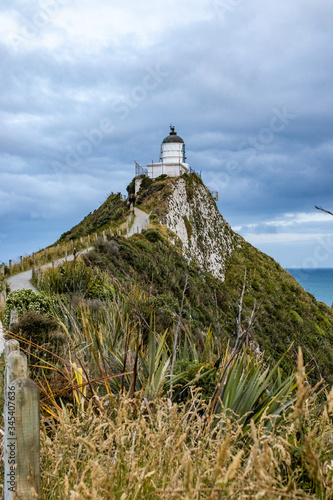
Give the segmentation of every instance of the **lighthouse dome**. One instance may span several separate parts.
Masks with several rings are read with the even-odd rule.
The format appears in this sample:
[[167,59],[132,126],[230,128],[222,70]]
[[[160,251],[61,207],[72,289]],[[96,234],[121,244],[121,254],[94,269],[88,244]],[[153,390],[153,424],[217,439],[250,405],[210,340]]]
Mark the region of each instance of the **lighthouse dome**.
[[184,140],[180,137],[179,137],[175,131],[175,127],[170,127],[171,130],[169,135],[162,141],[162,144],[173,143],[179,143],[184,144]]

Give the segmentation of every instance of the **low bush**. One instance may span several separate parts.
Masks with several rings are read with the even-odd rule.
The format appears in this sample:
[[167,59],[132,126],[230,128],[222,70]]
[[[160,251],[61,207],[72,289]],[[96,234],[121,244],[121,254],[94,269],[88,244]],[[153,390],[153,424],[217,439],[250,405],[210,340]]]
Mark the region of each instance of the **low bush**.
[[18,314],[19,318],[25,313],[29,311],[34,311],[41,314],[50,313],[52,305],[52,301],[50,297],[46,293],[42,292],[35,292],[29,289],[24,289],[11,292],[7,297],[5,315],[5,319],[4,323],[6,328],[8,328],[10,323],[11,311],[15,308]]

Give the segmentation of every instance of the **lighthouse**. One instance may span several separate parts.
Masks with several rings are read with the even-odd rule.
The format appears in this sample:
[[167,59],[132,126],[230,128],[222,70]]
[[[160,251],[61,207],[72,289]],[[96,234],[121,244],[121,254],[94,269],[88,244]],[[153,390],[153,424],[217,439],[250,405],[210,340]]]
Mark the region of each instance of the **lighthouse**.
[[154,179],[162,175],[166,175],[172,177],[177,177],[189,172],[189,166],[186,162],[185,145],[184,140],[176,134],[174,126],[170,126],[170,132],[168,136],[163,139],[160,150],[159,162],[147,164],[147,169],[148,177]]

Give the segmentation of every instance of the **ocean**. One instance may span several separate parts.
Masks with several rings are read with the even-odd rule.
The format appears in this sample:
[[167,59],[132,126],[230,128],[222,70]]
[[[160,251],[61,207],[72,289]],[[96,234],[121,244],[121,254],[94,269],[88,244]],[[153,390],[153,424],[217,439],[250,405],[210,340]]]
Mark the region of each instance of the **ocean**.
[[313,295],[319,301],[323,302],[329,306],[331,306],[333,302],[333,268],[311,269],[303,269],[290,268],[286,270],[299,282],[299,283],[305,290]]

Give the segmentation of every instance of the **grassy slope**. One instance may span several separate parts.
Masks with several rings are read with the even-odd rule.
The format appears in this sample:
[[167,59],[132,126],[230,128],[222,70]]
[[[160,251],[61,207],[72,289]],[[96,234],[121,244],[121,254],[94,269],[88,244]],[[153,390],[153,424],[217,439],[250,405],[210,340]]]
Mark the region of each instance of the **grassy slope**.
[[[189,277],[189,285],[186,294],[186,306],[184,312],[183,331],[190,329],[200,347],[210,324],[216,333],[220,324],[222,344],[234,338],[237,304],[243,284],[245,267],[247,269],[246,288],[243,313],[245,325],[250,315],[255,301],[257,305],[257,313],[253,331],[253,338],[263,351],[277,360],[294,341],[295,345],[285,365],[285,369],[296,361],[297,345],[302,346],[307,363],[315,356],[321,373],[329,383],[333,383],[332,363],[333,357],[333,311],[324,304],[316,302],[313,296],[304,291],[291,275],[283,269],[272,259],[245,242],[232,255],[228,263],[225,283],[220,281],[207,274],[202,274],[196,265],[188,265],[177,248],[168,242],[157,228],[146,231],[144,235],[137,235],[128,240],[120,238],[111,243],[99,243],[95,251],[88,256],[87,262],[90,266],[108,273],[115,281],[128,288],[135,282],[150,295],[149,304],[155,306],[157,327],[161,332],[166,328],[172,326],[176,321],[186,273]],[[318,370],[312,362],[313,372],[311,378],[316,379],[320,378]]]
[[[149,294],[151,304],[155,306],[157,322],[161,330],[172,326],[176,321],[186,273],[189,275],[189,285],[186,295],[187,302],[184,312],[183,331],[190,329],[200,346],[209,326],[220,332],[222,344],[234,337],[237,302],[241,293],[245,269],[247,270],[246,291],[243,310],[245,324],[256,301],[257,311],[252,338],[266,354],[277,360],[294,341],[295,347],[291,349],[287,365],[294,364],[298,345],[302,346],[307,363],[314,357],[317,361],[310,364],[313,378],[318,379],[322,374],[328,382],[333,383],[333,311],[324,304],[316,302],[313,296],[305,292],[290,274],[284,270],[271,258],[253,247],[237,236],[241,245],[233,253],[227,263],[226,279],[223,283],[207,274],[203,274],[194,263],[189,266],[182,256],[180,247],[168,243],[169,230],[155,222],[153,228],[140,235],[136,235],[128,240],[121,238],[114,239],[112,245],[100,243],[95,251],[90,254],[87,261],[90,266],[106,272],[125,287],[135,282]],[[126,203],[117,195],[111,195],[102,206],[67,233],[62,238],[76,238],[122,222],[129,212]],[[137,200],[138,204],[152,214],[151,219],[163,216],[167,208],[167,202],[175,179],[162,178],[154,182],[146,178]],[[188,182],[189,189],[193,188],[193,182]]]
[[305,359],[308,363],[313,356],[317,360],[318,368],[313,364],[315,378],[320,377],[319,370],[325,379],[331,383],[333,382],[333,310],[322,303],[316,301],[314,297],[305,291],[290,274],[271,258],[244,241],[239,249],[232,254],[228,267],[225,285],[232,300],[234,300],[237,292],[239,293],[245,266],[247,270],[245,305],[247,309],[251,308],[256,300],[258,311],[254,327],[254,336],[263,351],[272,355],[276,360],[293,341],[295,345],[291,352],[291,359],[296,363],[297,346],[302,346]]
[[65,233],[60,237],[59,242],[66,241],[73,239],[77,239],[83,236],[86,236],[95,232],[100,232],[105,229],[111,227],[118,227],[129,215],[129,208],[126,200],[122,200],[120,193],[114,194],[112,193],[99,208],[85,217],[81,222]]
[[[241,293],[245,268],[247,272],[246,294],[244,302],[244,312],[248,318],[255,301],[258,309],[256,317],[254,332],[254,337],[261,349],[270,354],[276,359],[281,356],[294,341],[295,345],[290,354],[291,360],[296,361],[297,345],[303,348],[305,358],[308,363],[314,356],[318,364],[314,363],[310,366],[316,369],[315,378],[322,376],[333,382],[333,310],[322,303],[318,303],[313,296],[305,291],[290,274],[271,258],[253,247],[236,234],[242,248],[236,248],[228,262],[225,284],[210,280],[210,286],[218,290],[219,306],[222,310],[221,317],[224,331],[231,335],[234,327],[234,322],[229,312],[236,313],[235,305]],[[166,201],[171,191],[173,179],[165,179],[159,182],[152,183],[142,190],[139,197],[140,202],[151,211],[152,209],[160,216],[164,214],[167,207]],[[190,198],[196,180],[201,181],[195,176],[186,183]],[[205,285],[208,279],[203,278]]]
[[[329,414],[320,407],[320,401],[307,393],[309,386],[299,383],[297,411],[284,418],[281,426],[268,430],[262,421],[246,436],[242,435],[241,429],[228,412],[218,415],[214,432],[202,413],[202,402],[194,398],[183,405],[172,405],[161,397],[142,403],[142,393],[135,399],[109,397],[102,400],[91,398],[89,403],[59,412],[58,419],[42,419],[41,454],[43,499],[62,498],[116,498],[193,498],[238,498],[249,499],[259,495],[264,498],[332,498],[332,476],[330,468],[332,457],[332,393],[329,399]],[[240,246],[228,260],[226,279],[222,282],[200,271],[195,264],[187,265],[179,246],[169,244],[167,229],[157,223],[152,228],[129,239],[117,237],[108,242],[98,241],[95,250],[85,257],[87,267],[81,262],[71,263],[47,272],[56,275],[60,289],[72,298],[71,307],[75,308],[78,298],[70,287],[74,284],[87,299],[102,298],[103,279],[124,297],[134,284],[138,284],[149,311],[155,305],[157,333],[176,322],[186,274],[189,279],[181,331],[191,330],[199,347],[209,326],[217,333],[220,322],[222,344],[234,338],[237,303],[242,290],[245,267],[247,272],[243,314],[245,324],[255,300],[259,306],[253,337],[267,353],[278,359],[292,341],[303,346],[308,359],[307,348],[316,356],[321,370],[331,385],[333,380],[331,369],[333,311],[304,291],[291,276],[269,257],[261,253],[239,237]],[[141,204],[163,214],[171,183],[167,180],[154,183],[141,193]],[[77,238],[77,228],[87,234],[102,228],[100,217],[119,204],[111,202],[94,217],[88,217],[66,235]],[[103,335],[94,316],[85,316],[85,328],[96,328],[97,340]],[[75,337],[71,360],[86,355]],[[123,326],[116,315],[110,322],[116,336]],[[126,338],[134,328],[124,312]],[[112,211],[104,226],[120,223]],[[102,302],[91,300],[96,317]],[[148,319],[143,302],[138,310]],[[286,365],[295,362],[293,350]],[[128,310],[133,312],[132,302],[128,301]],[[117,310],[119,303],[108,303]],[[82,334],[79,326],[76,333]],[[65,385],[61,378],[61,389]]]

